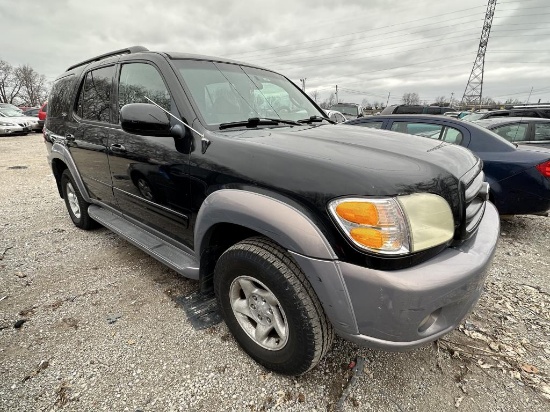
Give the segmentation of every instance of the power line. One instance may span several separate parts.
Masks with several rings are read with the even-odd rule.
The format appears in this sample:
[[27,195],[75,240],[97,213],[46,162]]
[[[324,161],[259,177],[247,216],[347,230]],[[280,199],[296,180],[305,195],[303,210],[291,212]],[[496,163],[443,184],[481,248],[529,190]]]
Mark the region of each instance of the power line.
[[[295,43],[291,45],[280,46],[271,48],[258,49],[254,50],[239,52],[228,55],[231,56],[240,56],[240,55],[253,53],[262,52],[262,53],[270,50],[274,50],[291,47],[294,47],[301,44],[306,44],[318,42],[328,40],[332,40],[336,38],[350,36],[355,34],[364,33],[375,31],[379,31],[381,29],[395,27],[419,21],[430,19],[438,19],[442,16],[451,14],[455,16],[453,20],[464,17],[456,17],[456,13],[467,11],[479,8],[485,6],[477,6],[473,7],[440,14],[438,15],[412,20],[385,26],[370,29],[336,36],[327,37],[319,39]],[[471,16],[478,15],[476,14],[472,14]],[[421,25],[416,27],[422,27]]]

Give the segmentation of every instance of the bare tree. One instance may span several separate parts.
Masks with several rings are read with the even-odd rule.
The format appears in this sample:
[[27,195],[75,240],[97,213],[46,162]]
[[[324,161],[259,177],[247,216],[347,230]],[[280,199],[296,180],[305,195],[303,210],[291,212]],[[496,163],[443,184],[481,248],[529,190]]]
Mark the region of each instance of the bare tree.
[[494,100],[490,97],[483,97],[481,100],[481,104],[484,105],[494,105],[496,104]]
[[371,108],[371,104],[368,100],[368,99],[365,98],[363,99],[361,104],[363,108]]
[[316,103],[319,96],[319,94],[317,90],[312,91],[314,92],[309,93],[309,95]]
[[442,106],[446,104],[447,102],[447,100],[445,96],[438,96],[435,101],[435,102],[438,106]]
[[408,92],[410,93],[404,93],[403,97],[402,98],[402,103],[408,105],[416,105],[420,104],[420,99],[418,93],[412,93]]
[[38,73],[31,67],[27,65],[18,67],[15,71],[15,76],[18,80],[21,86],[20,95],[19,97],[24,105],[37,106],[43,103],[47,96],[46,81],[45,76]]
[[19,80],[15,74],[16,70],[8,63],[0,59],[0,101],[5,103],[9,103],[13,104],[18,97],[22,86]]
[[320,104],[321,108],[326,109],[328,109],[335,104],[336,104],[336,98],[334,93],[331,93],[329,97],[324,101]]

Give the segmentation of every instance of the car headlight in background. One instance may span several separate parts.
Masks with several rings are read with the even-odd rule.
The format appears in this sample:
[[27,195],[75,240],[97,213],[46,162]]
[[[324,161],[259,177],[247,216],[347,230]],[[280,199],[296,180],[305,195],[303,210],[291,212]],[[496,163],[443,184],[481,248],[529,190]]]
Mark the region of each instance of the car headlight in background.
[[424,250],[444,243],[452,239],[454,232],[454,222],[451,210],[447,202],[439,195],[425,193],[383,198],[343,198],[334,200],[329,203],[329,211],[349,239],[357,246],[362,249],[382,254],[397,255]]
[[0,121],[0,126],[15,126],[17,125],[13,123]]

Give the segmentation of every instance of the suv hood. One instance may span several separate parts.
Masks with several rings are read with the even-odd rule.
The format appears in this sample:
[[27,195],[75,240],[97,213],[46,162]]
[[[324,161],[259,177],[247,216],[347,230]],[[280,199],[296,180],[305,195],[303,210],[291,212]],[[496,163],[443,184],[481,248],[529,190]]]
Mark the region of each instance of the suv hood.
[[455,214],[459,215],[458,180],[478,163],[478,158],[466,149],[448,143],[382,130],[342,125],[321,125],[319,126],[289,127],[232,131],[212,134],[213,142],[206,154],[214,164],[223,165],[242,172],[243,180],[250,180],[250,175],[255,177],[254,184],[266,188],[272,187],[293,196],[297,194],[323,208],[329,200],[342,196],[390,196],[420,192],[438,193],[448,201]]

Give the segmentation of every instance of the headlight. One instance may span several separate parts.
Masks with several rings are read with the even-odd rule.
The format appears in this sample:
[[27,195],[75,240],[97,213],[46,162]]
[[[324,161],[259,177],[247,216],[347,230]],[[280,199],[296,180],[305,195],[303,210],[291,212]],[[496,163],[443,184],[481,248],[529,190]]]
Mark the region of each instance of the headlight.
[[7,122],[4,122],[0,121],[0,125],[3,126],[17,126],[13,123]]
[[382,254],[397,255],[424,250],[446,242],[452,238],[454,233],[454,222],[451,210],[447,202],[438,195],[424,193],[386,198],[345,198],[333,200],[329,204],[329,211],[349,239],[357,246],[362,249]]

